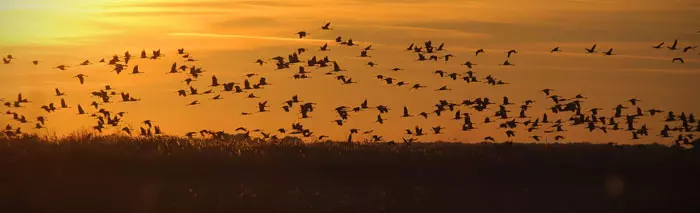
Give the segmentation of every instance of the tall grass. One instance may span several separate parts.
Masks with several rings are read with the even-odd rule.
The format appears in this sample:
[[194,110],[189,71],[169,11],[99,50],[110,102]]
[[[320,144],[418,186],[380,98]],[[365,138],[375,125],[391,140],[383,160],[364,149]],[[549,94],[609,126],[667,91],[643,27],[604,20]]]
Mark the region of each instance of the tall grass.
[[[154,137],[99,136],[86,133],[77,133],[63,138],[44,138],[30,135],[12,139],[0,137],[0,212],[533,212],[698,212],[697,199],[700,188],[700,158],[697,150],[657,145],[574,144],[503,144],[415,143],[411,144],[318,142],[306,143],[291,137],[268,141],[237,135],[226,135],[219,139],[190,139],[170,136]],[[608,186],[611,179],[617,184],[613,194]]]

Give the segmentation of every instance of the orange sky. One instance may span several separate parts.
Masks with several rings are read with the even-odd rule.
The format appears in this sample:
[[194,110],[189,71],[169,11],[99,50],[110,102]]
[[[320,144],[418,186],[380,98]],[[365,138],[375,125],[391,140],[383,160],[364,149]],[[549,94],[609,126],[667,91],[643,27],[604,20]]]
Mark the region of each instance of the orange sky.
[[[33,102],[21,109],[11,109],[32,119],[40,115],[48,116],[47,130],[62,135],[94,125],[94,121],[86,116],[76,116],[75,108],[46,114],[38,106],[61,100],[52,93],[56,86],[66,93],[69,105],[88,105],[92,100],[88,94],[108,84],[120,91],[126,91],[143,100],[137,103],[114,103],[104,107],[114,111],[128,111],[124,124],[138,127],[141,120],[152,119],[171,135],[203,129],[232,131],[239,126],[273,131],[298,120],[298,113],[283,113],[279,107],[295,93],[304,101],[319,103],[312,119],[300,121],[318,135],[330,135],[332,139],[343,140],[349,128],[371,129],[391,140],[400,140],[404,129],[419,125],[427,130],[436,124],[447,127],[445,134],[422,137],[423,141],[441,140],[479,142],[485,135],[492,135],[501,141],[508,140],[496,124],[478,125],[478,131],[460,132],[461,121],[451,121],[452,112],[437,119],[400,118],[402,106],[407,105],[413,114],[423,111],[432,111],[437,100],[446,99],[454,102],[486,96],[498,103],[505,94],[518,104],[525,99],[536,99],[535,107],[528,112],[532,116],[539,116],[550,103],[539,90],[553,87],[558,95],[570,97],[580,93],[588,97],[583,108],[604,107],[603,114],[610,115],[613,107],[633,97],[643,100],[640,105],[643,109],[656,108],[678,112],[700,113],[700,96],[694,87],[700,78],[700,57],[697,52],[657,50],[650,47],[664,41],[668,44],[678,37],[681,47],[700,44],[700,3],[692,0],[650,1],[617,0],[523,1],[506,0],[478,1],[439,0],[428,3],[421,1],[358,0],[354,1],[248,1],[74,0],[6,0],[0,3],[0,23],[4,26],[0,35],[0,54],[11,54],[17,58],[9,65],[0,65],[0,98],[13,100],[20,91]],[[174,53],[177,48],[184,48],[199,61],[193,63],[208,70],[194,85],[204,92],[213,73],[223,82],[242,82],[246,73],[259,73],[273,85],[253,92],[262,99],[244,99],[245,94],[221,93],[225,100],[212,101],[210,96],[178,97],[175,91],[187,88],[182,81],[186,75],[165,75],[173,62],[186,63]],[[300,47],[311,49],[302,58],[327,55],[338,62],[358,84],[342,86],[334,77],[322,75],[328,70],[312,70],[312,78],[298,81],[289,78],[297,70],[274,71],[271,64],[259,68],[253,60],[287,55]],[[95,61],[128,51],[136,56],[142,50],[162,49],[167,56],[157,61],[134,60],[146,74],[140,75],[116,74],[103,64],[80,67],[75,66],[86,59]],[[384,125],[374,123],[376,111],[354,114],[344,127],[338,127],[330,121],[337,119],[332,109],[341,105],[358,106],[366,97],[371,105],[388,105],[392,110]],[[408,44],[430,40],[438,44],[445,41],[447,52],[457,56],[448,63],[414,62],[416,56],[404,51]],[[463,73],[469,69],[459,65],[467,60],[480,64],[473,69],[481,79],[490,74],[511,84],[497,87],[453,81],[433,75],[434,70]],[[614,133],[606,136],[569,127],[566,140],[599,142],[616,141],[621,143],[670,142],[653,137],[631,142],[629,132]],[[359,58],[360,47],[341,47],[330,41],[332,52],[317,52],[318,46],[337,36],[351,38],[362,46],[373,45],[371,60],[380,65],[371,69],[364,65],[369,59]],[[372,76],[381,74],[430,87],[420,92],[385,84]],[[615,48],[616,56],[588,55],[582,51],[597,42],[599,49]],[[272,112],[245,116],[239,113],[255,111],[258,101],[270,101]],[[641,119],[638,125],[649,123],[653,135],[658,133],[663,116]],[[517,49],[518,53],[511,60],[515,67],[499,67],[508,49]],[[519,128],[515,141],[528,141],[531,134]],[[297,40],[295,33],[302,30],[312,33],[307,39]],[[328,21],[333,22],[333,31],[321,31],[319,26]],[[89,75],[82,86],[73,76],[79,73]],[[686,64],[671,64],[672,57],[685,57]],[[442,84],[453,88],[451,92],[434,92]],[[74,66],[65,71],[50,69],[61,64]],[[480,48],[487,49],[484,56],[474,57],[474,51]],[[473,113],[475,122],[481,122],[486,114]],[[204,104],[194,107],[184,106],[195,99]],[[558,54],[548,53],[556,45],[565,51]],[[0,124],[11,123],[11,117],[2,115]],[[388,70],[398,66],[407,70],[398,72]],[[22,126],[27,132],[33,127],[31,123]],[[30,64],[32,60],[42,61],[37,67]],[[517,115],[518,108],[513,106],[511,114]],[[541,131],[535,134],[545,137]]]

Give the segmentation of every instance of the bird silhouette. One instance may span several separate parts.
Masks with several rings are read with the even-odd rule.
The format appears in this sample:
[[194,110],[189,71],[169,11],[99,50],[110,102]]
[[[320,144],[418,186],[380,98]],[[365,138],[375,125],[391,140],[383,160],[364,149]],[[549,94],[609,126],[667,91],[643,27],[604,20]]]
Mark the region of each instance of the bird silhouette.
[[60,105],[61,103],[61,108],[69,108],[69,107],[66,103],[65,99],[61,98]]
[[100,104],[95,101],[93,101],[90,105],[94,107],[96,110],[98,108]]
[[140,72],[139,67],[137,64],[136,66],[134,66],[132,71],[131,74],[141,74],[144,72]]
[[444,51],[444,49],[445,51],[444,46],[446,44],[442,43],[437,47],[437,49],[435,50],[440,51]]
[[408,51],[412,51],[413,50],[415,45],[413,44],[415,43],[411,43],[407,48],[406,50]]
[[428,118],[428,113],[424,112],[422,112],[420,113],[418,114],[426,119]]
[[443,86],[438,89],[435,90],[437,91],[445,91],[452,90],[446,87],[448,86]]
[[507,53],[507,57],[510,58],[512,54],[516,54],[518,52],[516,50],[512,49],[513,50],[509,50]]
[[55,92],[56,96],[63,96],[66,94],[62,92],[57,88],[55,88]]
[[128,127],[124,127],[120,130],[122,131],[129,135],[133,134],[131,133],[131,129]]
[[321,46],[319,50],[322,51],[330,51],[329,47],[328,49],[328,45],[326,42],[325,44]]
[[372,57],[368,55],[368,51],[366,50],[362,50],[360,56],[361,57]]
[[216,76],[214,75],[212,75],[212,82],[210,86],[215,87],[220,86],[220,85]]
[[459,76],[459,74],[455,73],[451,73],[446,76],[449,77],[454,81],[455,80],[457,80],[457,76]]
[[597,44],[595,44],[589,49],[590,48],[585,48],[586,52],[589,53],[594,53],[596,48]]
[[321,29],[324,30],[331,30],[330,26],[331,24],[331,22],[328,22],[322,26]]
[[81,85],[84,84],[84,78],[87,77],[87,76],[83,74],[79,74],[73,77],[78,78]]
[[690,50],[694,50],[699,46],[688,46],[684,48],[683,47],[683,52],[688,52]]
[[445,127],[437,126],[436,127],[432,127],[432,131],[433,129],[434,134],[441,134],[441,130],[445,129],[443,128]]
[[443,56],[445,62],[448,62],[451,57],[453,57],[455,56],[451,54],[447,54]]
[[428,60],[423,54],[419,53],[417,54],[418,58],[418,59],[415,60],[417,61],[424,61]]
[[679,61],[682,65],[684,63],[684,59],[682,58],[680,58],[676,57],[678,58],[673,58],[672,61],[672,63],[676,63],[676,61]]
[[543,89],[542,92],[544,92],[546,96],[550,96],[550,94],[553,90],[554,92],[554,89],[550,89],[546,88],[548,89]]
[[336,72],[345,71],[339,67],[338,63],[334,62],[333,63],[333,71]]
[[267,101],[263,101],[265,102],[259,102],[258,105],[258,111],[260,112],[264,112],[268,111],[266,109],[267,106],[268,108],[267,104]]
[[60,65],[56,67],[54,67],[54,69],[58,69],[62,71],[64,71],[68,68],[70,67],[65,65],[64,65]]
[[297,32],[297,34],[298,35],[300,39],[305,37],[309,35],[310,35],[310,34],[304,31],[301,31]]
[[607,56],[614,55],[613,52],[613,48],[610,48],[608,51],[603,53],[603,54]]
[[472,68],[474,68],[472,67],[478,64],[474,64],[470,61],[466,61],[463,65],[464,65],[471,69]]
[[85,112],[80,104],[78,106],[78,114],[81,114],[79,115],[85,114]]
[[197,95],[199,94],[197,89],[191,86],[189,87],[190,93],[190,95]]
[[659,49],[665,44],[665,42],[661,42],[661,43],[655,46],[652,46],[652,48]]
[[340,43],[348,46],[354,46],[356,45],[353,41],[352,39],[348,39],[346,42],[342,42]]
[[439,77],[444,77],[444,72],[441,70],[437,70],[433,72],[435,73],[433,74],[437,74],[441,76]]
[[515,64],[510,63],[509,60],[505,60],[502,64],[499,65],[504,66],[515,66]]
[[512,137],[515,137],[515,132],[512,130],[508,130],[507,129],[506,134],[508,138]]
[[678,40],[679,39],[675,39],[673,44],[671,45],[673,46],[666,47],[670,50],[677,50]]
[[641,100],[634,98],[630,99],[627,101],[629,102],[634,106],[635,106],[637,102],[641,101]]
[[380,114],[376,116],[378,117],[377,118],[376,122],[382,124],[383,124],[386,119],[385,119],[381,117],[381,114]]

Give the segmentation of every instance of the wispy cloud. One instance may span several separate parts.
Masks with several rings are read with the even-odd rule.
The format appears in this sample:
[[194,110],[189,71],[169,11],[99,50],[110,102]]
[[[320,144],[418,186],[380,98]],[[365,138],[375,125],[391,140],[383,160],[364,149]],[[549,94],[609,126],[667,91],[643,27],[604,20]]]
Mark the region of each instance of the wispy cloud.
[[198,37],[221,38],[227,38],[248,39],[267,40],[282,41],[291,42],[295,42],[316,43],[329,42],[332,40],[320,39],[311,39],[303,38],[305,39],[291,38],[282,37],[264,36],[247,35],[227,34],[203,33],[170,33],[169,36],[193,37]]
[[251,17],[242,17],[234,19],[232,19],[221,22],[217,24],[222,27],[263,27],[270,28],[280,23],[280,22],[275,19],[276,18],[258,16],[255,16]]
[[165,2],[136,3],[128,4],[119,4],[108,6],[111,7],[134,7],[157,8],[190,8],[188,9],[197,8],[228,8],[257,6],[272,7],[297,7],[305,5],[297,2],[280,1],[258,0],[235,0],[231,1],[197,1],[191,2],[177,1],[173,2],[169,1]]
[[[416,26],[394,25],[362,25],[361,27],[376,28],[385,29],[398,30],[416,32],[435,32],[453,34],[451,35],[467,36],[471,38],[488,38],[492,36],[488,33],[474,32],[467,32],[458,30],[450,29],[436,28],[425,26]],[[346,27],[352,27],[351,25]]]

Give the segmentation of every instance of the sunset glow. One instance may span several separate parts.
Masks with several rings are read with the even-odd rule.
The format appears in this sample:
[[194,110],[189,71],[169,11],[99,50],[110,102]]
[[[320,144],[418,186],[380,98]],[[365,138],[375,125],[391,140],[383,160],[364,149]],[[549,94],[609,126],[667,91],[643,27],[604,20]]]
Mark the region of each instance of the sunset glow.
[[[526,99],[536,100],[528,116],[540,117],[551,103],[541,89],[554,87],[556,94],[568,98],[579,94],[586,95],[584,111],[594,107],[602,108],[601,113],[610,116],[615,106],[633,98],[641,99],[640,106],[645,110],[654,108],[681,113],[700,113],[700,95],[694,88],[700,78],[700,57],[696,49],[688,52],[659,50],[650,47],[664,41],[668,46],[676,38],[682,47],[700,44],[700,3],[691,0],[653,1],[618,0],[518,1],[514,0],[432,1],[392,1],[346,0],[333,2],[314,0],[297,1],[223,0],[194,1],[148,0],[6,0],[0,3],[0,54],[17,57],[12,63],[0,65],[0,98],[13,101],[19,92],[32,101],[25,107],[13,110],[34,120],[38,116],[48,116],[46,129],[32,129],[33,122],[21,125],[26,132],[64,136],[81,129],[90,130],[95,120],[87,115],[76,116],[78,103],[91,114],[98,110],[88,105],[96,98],[88,95],[108,85],[142,99],[134,103],[112,103],[101,106],[111,110],[128,112],[122,124],[137,128],[144,119],[154,120],[168,134],[179,135],[204,129],[232,132],[240,126],[272,132],[300,121],[318,135],[326,135],[335,140],[345,140],[349,129],[373,130],[388,140],[401,140],[405,129],[418,125],[426,128],[441,125],[447,128],[443,134],[424,136],[421,140],[479,142],[486,136],[493,136],[501,140],[529,141],[532,134],[546,135],[543,128],[533,134],[521,129],[515,138],[506,138],[498,123],[478,124],[478,131],[461,132],[461,121],[452,121],[453,111],[427,120],[419,116],[400,118],[402,107],[407,106],[413,114],[432,111],[439,99],[460,103],[467,98],[488,97],[499,104],[506,95],[515,103],[510,114],[517,116],[519,105]],[[328,70],[308,67],[313,77],[305,80],[292,80],[297,67],[286,70],[275,70],[271,57],[288,55],[301,47],[308,49],[302,56],[304,61],[312,56],[328,56],[342,66],[357,84],[342,85],[332,76],[322,75]],[[571,141],[671,144],[671,140],[649,137],[634,142],[628,132],[590,133],[585,128],[569,127],[564,135]],[[246,99],[246,94],[220,93],[220,88],[208,87],[213,74],[222,82],[243,82],[247,73],[255,73],[271,82],[263,89],[252,92],[261,99]],[[204,91],[212,89],[225,99],[212,101],[212,95],[178,97],[177,90],[189,88],[184,82],[185,75],[165,75],[173,63],[201,66],[206,72],[191,85]],[[111,67],[96,62],[128,51],[136,57],[144,49],[149,55],[158,48],[166,56],[157,60],[134,59],[131,63],[138,65],[145,74],[135,75],[114,73]],[[352,114],[352,118],[341,127],[334,124],[336,106],[358,106],[366,98],[371,106],[388,105],[391,111],[385,124],[375,123],[376,112]],[[456,55],[449,63],[415,62],[415,54],[404,51],[410,43],[422,44],[427,40],[445,44],[445,53]],[[472,70],[481,78],[491,75],[510,84],[500,86],[470,84],[436,76],[433,71],[464,73],[470,69],[461,65],[469,59],[479,65]],[[284,113],[281,108],[284,102],[296,94],[304,101],[316,103],[318,108],[311,120],[300,119],[298,113]],[[425,90],[414,91],[385,84],[374,77],[379,74],[428,86]],[[72,108],[47,114],[39,106],[60,101],[54,94],[54,87],[66,93],[65,99]],[[655,136],[661,128],[665,113],[655,116],[640,118],[639,125],[648,124]],[[256,111],[258,101],[269,101],[270,112],[241,117],[242,112]],[[334,42],[336,36],[353,39],[361,47],[342,47]],[[518,66],[508,67],[499,66],[510,48],[519,52],[509,60]],[[480,123],[499,106],[493,105],[491,111],[477,112],[467,111]],[[176,53],[177,48],[184,48],[197,61],[187,62]],[[371,59],[359,58],[360,48],[372,44]],[[583,49],[598,44],[599,53],[587,55]],[[12,116],[0,116],[0,126],[12,122]],[[80,73],[88,75],[82,86],[74,76]],[[601,53],[613,47],[616,55],[604,58]],[[323,31],[319,28],[326,22],[332,22],[332,30]],[[306,31],[311,34],[302,40],[297,37],[297,31]],[[674,57],[684,57],[685,64],[670,63]],[[331,52],[317,51],[325,43],[329,43]],[[450,92],[435,92],[443,85],[453,88]],[[485,55],[475,56],[474,51],[481,48],[486,50]],[[259,57],[269,62],[263,66],[254,63]],[[71,66],[63,72],[52,68],[60,65]],[[186,105],[196,99],[203,104],[194,107]],[[561,47],[562,53],[549,53],[553,47]],[[380,64],[373,68],[366,66],[367,60]],[[79,66],[85,59],[93,62],[91,66]],[[120,134],[118,128],[105,132]],[[405,71],[389,71],[398,66]]]

